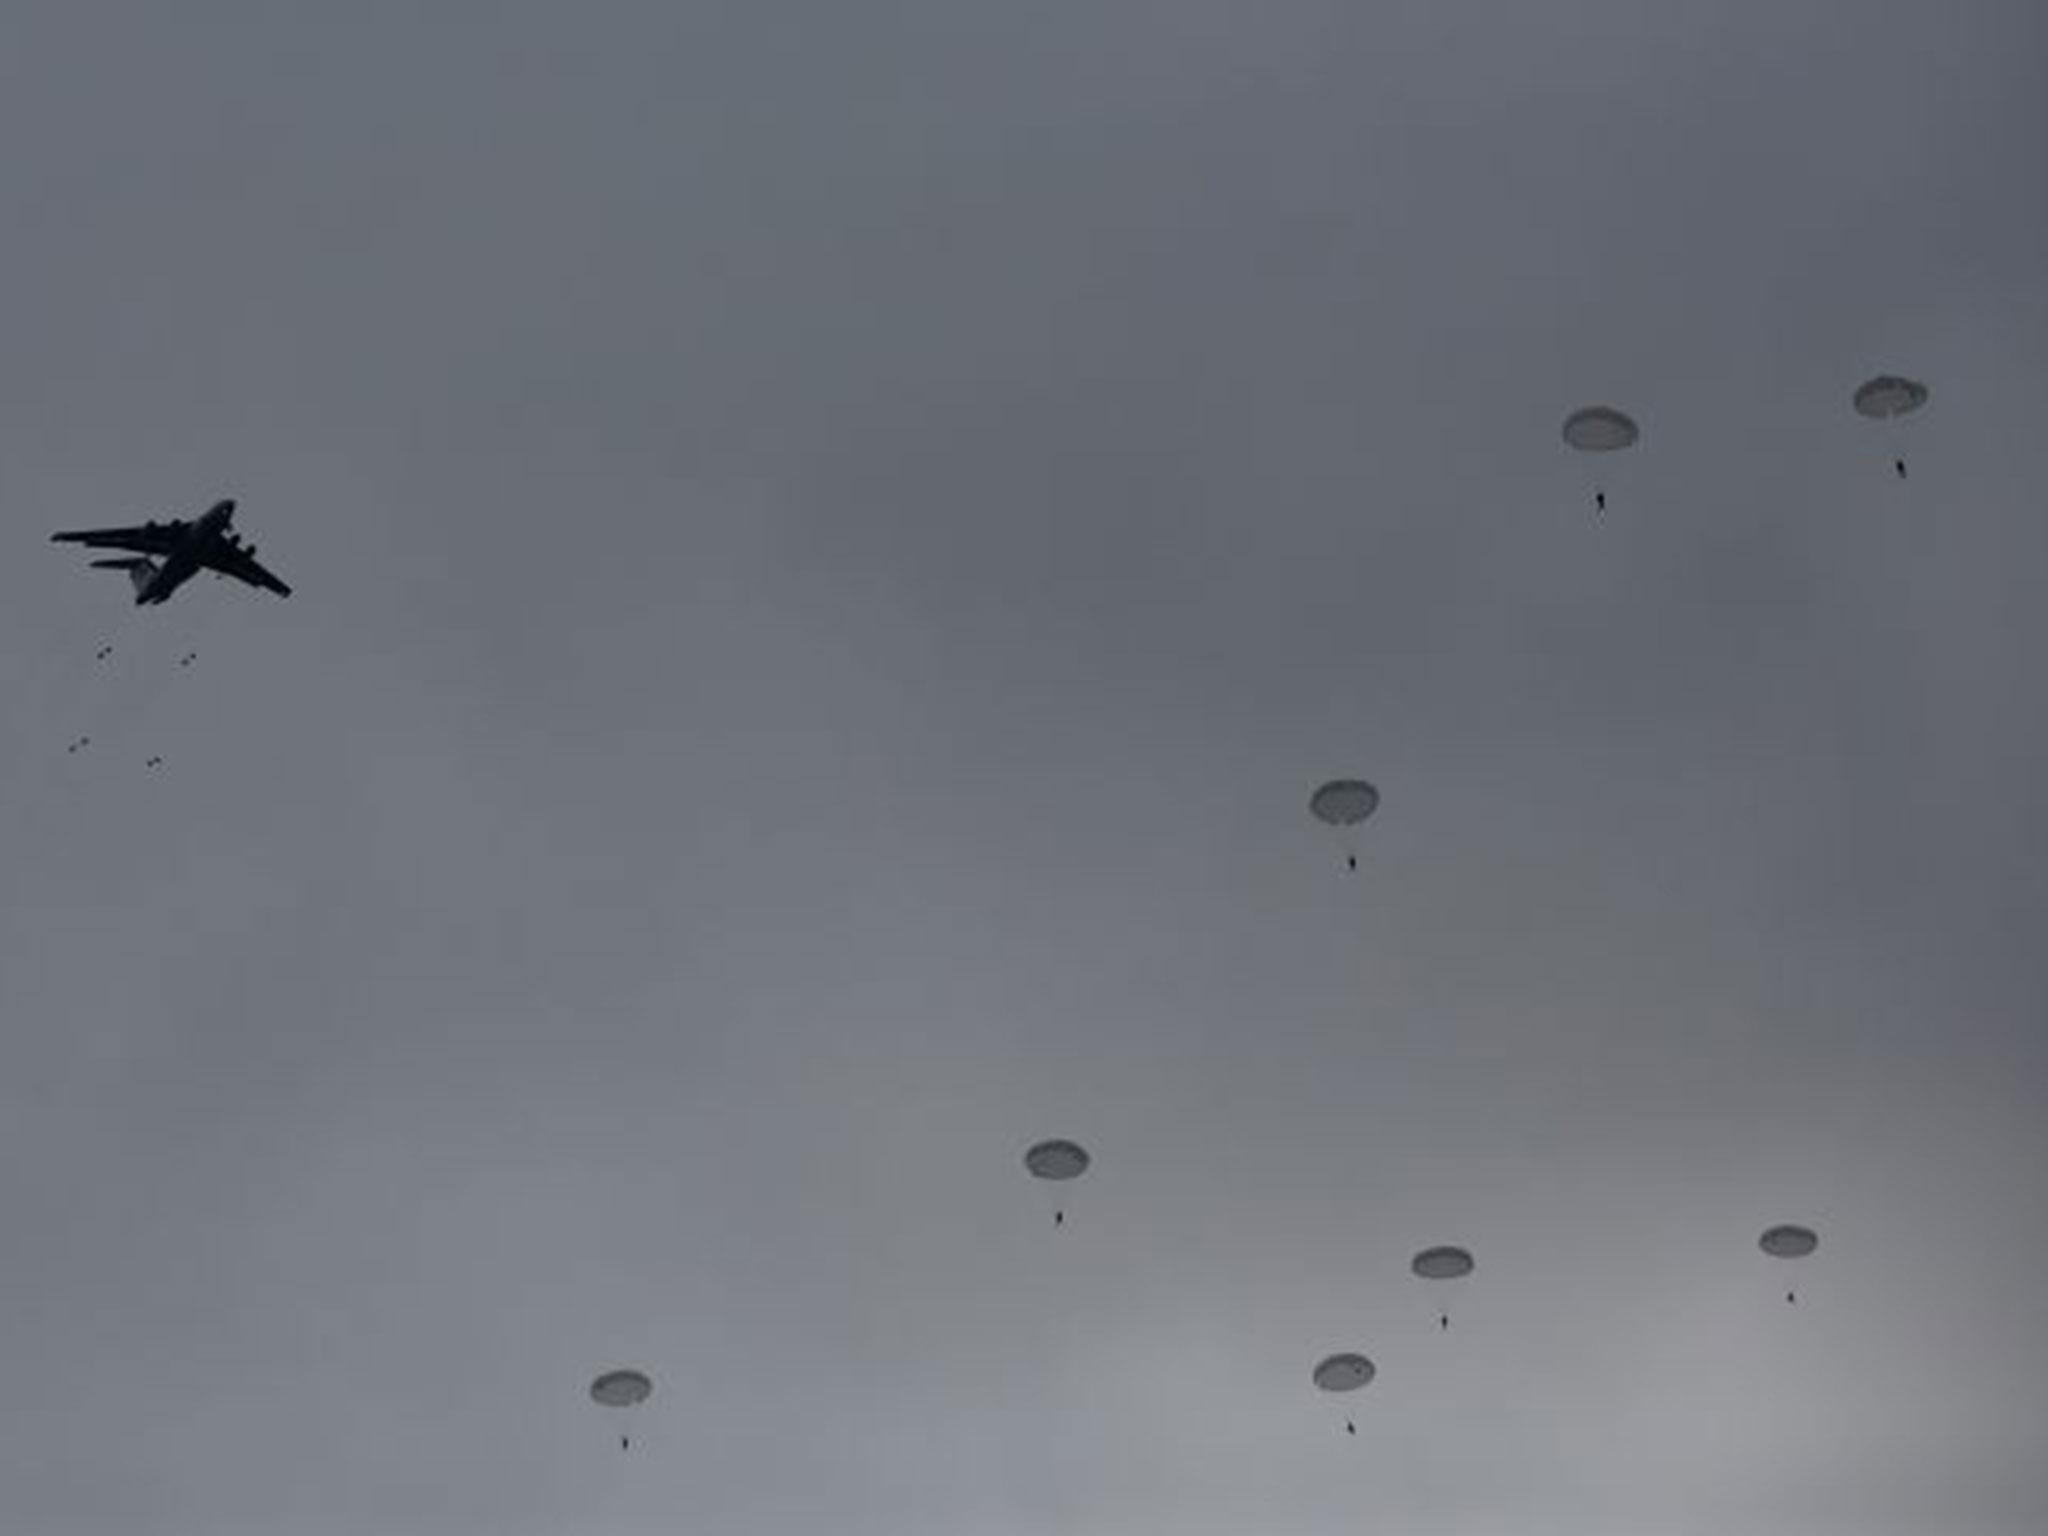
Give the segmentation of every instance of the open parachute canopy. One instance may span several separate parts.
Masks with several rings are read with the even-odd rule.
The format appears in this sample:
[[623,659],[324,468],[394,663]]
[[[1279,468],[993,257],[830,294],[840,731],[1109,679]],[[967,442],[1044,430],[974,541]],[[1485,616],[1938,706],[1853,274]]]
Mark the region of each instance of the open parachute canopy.
[[1024,1156],[1024,1164],[1031,1176],[1043,1180],[1062,1182],[1080,1177],[1091,1166],[1090,1154],[1079,1144],[1069,1140],[1055,1139],[1038,1142],[1028,1149]]
[[1894,375],[1879,375],[1866,381],[1857,388],[1852,398],[1852,404],[1857,413],[1868,418],[1883,420],[1905,415],[1922,408],[1930,397],[1927,386],[1917,381]]
[[1370,1359],[1361,1353],[1347,1352],[1327,1356],[1315,1366],[1312,1376],[1315,1386],[1325,1393],[1347,1393],[1361,1389],[1373,1380],[1376,1374],[1376,1367]]
[[1338,827],[1354,826],[1368,819],[1378,808],[1380,797],[1378,790],[1365,780],[1340,779],[1327,782],[1315,790],[1309,800],[1310,813],[1321,823]]
[[602,1406],[618,1408],[633,1407],[645,1401],[651,1396],[653,1385],[650,1377],[640,1371],[629,1369],[610,1370],[598,1376],[590,1385],[589,1394],[593,1401]]
[[1796,1259],[1811,1255],[1818,1247],[1818,1234],[1808,1227],[1792,1224],[1772,1226],[1760,1235],[1759,1247],[1765,1254],[1782,1259]]
[[1562,431],[1564,441],[1573,449],[1584,452],[1611,452],[1628,448],[1637,442],[1640,435],[1636,422],[1624,412],[1609,406],[1599,405],[1580,408],[1566,418]]
[[1433,1280],[1455,1279],[1471,1274],[1475,1267],[1475,1261],[1470,1251],[1460,1247],[1446,1245],[1427,1248],[1416,1254],[1411,1263],[1412,1272],[1418,1277]]

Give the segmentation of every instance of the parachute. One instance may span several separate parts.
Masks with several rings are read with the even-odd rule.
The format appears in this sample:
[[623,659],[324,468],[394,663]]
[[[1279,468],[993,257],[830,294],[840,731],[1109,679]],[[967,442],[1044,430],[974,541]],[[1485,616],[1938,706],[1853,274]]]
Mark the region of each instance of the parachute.
[[[1890,424],[1922,408],[1928,402],[1930,391],[1923,383],[1897,375],[1879,375],[1864,381],[1852,395],[1852,406],[1859,415]],[[1903,455],[1896,450],[1897,426],[1888,427],[1894,441],[1893,471],[1900,480],[1907,478],[1907,466]]]
[[[1571,413],[1563,423],[1562,436],[1567,445],[1581,453],[1608,454],[1632,447],[1639,440],[1640,432],[1634,420],[1625,413],[1611,406],[1597,405],[1580,408]],[[1603,478],[1596,477],[1593,487],[1595,509],[1605,511],[1607,492]]]
[[[1092,1158],[1085,1148],[1072,1140],[1052,1139],[1035,1143],[1024,1154],[1024,1165],[1033,1179],[1062,1185],[1078,1178],[1090,1168]],[[1065,1213],[1063,1204],[1055,1209],[1055,1226],[1063,1226]]]
[[[1783,1224],[1770,1227],[1762,1233],[1758,1241],[1760,1249],[1769,1256],[1783,1260],[1803,1259],[1816,1251],[1819,1241],[1817,1233],[1809,1227],[1793,1224]],[[1787,1303],[1797,1303],[1796,1291],[1788,1290],[1786,1296]]]
[[1369,782],[1353,779],[1340,779],[1326,782],[1315,790],[1309,800],[1309,811],[1316,820],[1339,830],[1345,836],[1347,868],[1357,869],[1356,828],[1374,814],[1380,803],[1380,792]]
[[1590,406],[1573,411],[1563,425],[1563,439],[1576,450],[1587,452],[1612,452],[1632,446],[1639,440],[1639,429],[1633,419],[1623,412],[1609,406]]
[[[1357,1391],[1371,1382],[1378,1372],[1370,1359],[1361,1353],[1347,1352],[1327,1356],[1314,1367],[1312,1378],[1315,1386],[1325,1394],[1342,1394]],[[1346,1433],[1356,1435],[1355,1420],[1347,1416]]]
[[[1411,1261],[1411,1270],[1417,1277],[1434,1282],[1456,1281],[1471,1274],[1476,1267],[1474,1258],[1469,1250],[1456,1246],[1445,1245],[1430,1247],[1417,1253]],[[1447,1307],[1440,1315],[1440,1329],[1447,1331],[1451,1323]]]
[[[645,1401],[652,1395],[653,1384],[649,1376],[635,1369],[618,1369],[604,1372],[594,1379],[589,1388],[590,1399],[602,1407],[629,1412]],[[622,1431],[619,1443],[622,1450],[630,1449],[630,1435]]]

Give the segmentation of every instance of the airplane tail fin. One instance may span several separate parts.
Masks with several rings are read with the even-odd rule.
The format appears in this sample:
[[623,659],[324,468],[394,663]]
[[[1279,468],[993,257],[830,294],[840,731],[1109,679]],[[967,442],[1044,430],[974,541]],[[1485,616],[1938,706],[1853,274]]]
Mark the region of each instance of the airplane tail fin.
[[126,571],[138,596],[145,591],[158,572],[158,568],[153,561],[145,557],[133,557],[97,560],[90,563],[95,568],[106,568]]

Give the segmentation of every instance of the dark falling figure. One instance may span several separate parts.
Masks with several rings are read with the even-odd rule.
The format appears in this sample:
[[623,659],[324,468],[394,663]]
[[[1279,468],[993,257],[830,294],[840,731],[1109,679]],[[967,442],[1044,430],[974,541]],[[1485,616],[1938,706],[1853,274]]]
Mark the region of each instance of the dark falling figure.
[[1347,1434],[1355,1436],[1356,1432],[1355,1423],[1347,1420],[1346,1428]]
[[1355,855],[1347,856],[1347,868],[1352,871],[1357,870],[1357,859]]
[[1447,1313],[1440,1316],[1440,1331],[1448,1331],[1450,1324]]
[[1796,1293],[1788,1291],[1786,1295],[1787,1304],[1796,1304]]
[[1905,461],[1901,458],[1895,460],[1894,466],[1897,477],[1903,480],[1907,478],[1907,469]]
[[1595,498],[1597,510],[1604,511],[1606,506],[1606,499],[1604,491],[1598,491]]
[[1056,1211],[1055,1216],[1055,1222],[1056,1228],[1063,1226],[1064,1218],[1064,1211]]

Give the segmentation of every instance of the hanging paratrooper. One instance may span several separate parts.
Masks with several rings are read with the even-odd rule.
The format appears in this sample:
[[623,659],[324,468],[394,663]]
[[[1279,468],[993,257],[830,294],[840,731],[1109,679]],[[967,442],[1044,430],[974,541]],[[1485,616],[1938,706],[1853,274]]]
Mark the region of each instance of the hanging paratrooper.
[[[1766,1255],[1783,1260],[1800,1260],[1812,1255],[1818,1247],[1818,1235],[1813,1229],[1797,1224],[1782,1224],[1770,1227],[1759,1237],[1759,1247]],[[1788,1289],[1786,1297],[1787,1304],[1796,1304],[1797,1298],[1796,1290]]]
[[[1411,1261],[1411,1272],[1420,1279],[1447,1285],[1452,1284],[1473,1273],[1476,1261],[1470,1251],[1458,1246],[1442,1245],[1427,1248],[1417,1253]],[[1450,1324],[1448,1298],[1439,1317],[1440,1330],[1448,1331]]]
[[1358,864],[1359,827],[1374,814],[1380,803],[1380,792],[1371,783],[1358,779],[1339,779],[1324,783],[1314,791],[1309,800],[1309,812],[1318,821],[1337,830],[1343,843],[1348,870],[1356,871]]
[[[1062,1139],[1051,1139],[1038,1142],[1029,1148],[1024,1155],[1024,1165],[1034,1180],[1062,1186],[1081,1177],[1089,1168],[1092,1160],[1090,1154],[1078,1142]],[[1054,1226],[1063,1226],[1065,1217],[1065,1202],[1063,1190],[1054,1212]]]
[[1852,397],[1852,405],[1859,415],[1884,423],[1891,448],[1895,475],[1902,480],[1907,479],[1907,464],[1898,440],[1903,431],[1900,419],[1923,408],[1930,397],[1927,386],[1917,381],[1896,375],[1880,375],[1867,380],[1857,388]]
[[[1566,444],[1580,453],[1606,456],[1633,447],[1641,437],[1636,422],[1627,414],[1611,406],[1597,405],[1577,409],[1564,420],[1562,434]],[[1596,510],[1605,511],[1607,504],[1607,472],[1604,466],[1592,474],[1592,493]]]
[[[589,1388],[589,1396],[597,1405],[628,1415],[651,1396],[653,1385],[650,1377],[641,1371],[630,1369],[617,1369],[605,1372],[594,1379]],[[631,1439],[629,1431],[621,1428],[620,1445],[622,1451],[630,1449]]]
[[[1316,1365],[1312,1373],[1313,1384],[1322,1392],[1330,1394],[1346,1394],[1357,1391],[1371,1382],[1377,1374],[1375,1364],[1362,1353],[1347,1352],[1328,1355]],[[1357,1435],[1355,1418],[1347,1414],[1345,1426],[1348,1435]]]

